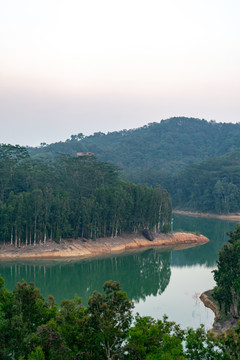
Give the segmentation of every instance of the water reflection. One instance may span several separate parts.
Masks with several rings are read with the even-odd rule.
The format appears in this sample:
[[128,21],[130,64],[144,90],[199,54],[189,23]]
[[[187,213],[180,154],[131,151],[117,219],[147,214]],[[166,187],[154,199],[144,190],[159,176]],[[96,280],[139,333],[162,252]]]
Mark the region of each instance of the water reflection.
[[174,214],[174,231],[182,230],[192,232],[197,232],[202,234],[209,238],[210,242],[202,246],[192,248],[172,253],[171,265],[180,266],[204,265],[208,267],[214,267],[218,258],[218,254],[224,243],[227,241],[228,237],[226,233],[230,230],[235,230],[236,222],[225,221],[217,219],[211,218],[197,218]]
[[34,281],[35,285],[41,289],[41,293],[45,296],[52,294],[59,305],[62,299],[72,299],[76,293],[83,298],[83,303],[87,304],[88,299],[94,290],[102,291],[102,285],[107,280],[116,280],[120,281],[122,289],[128,293],[129,298],[137,303],[136,309],[140,314],[149,315],[159,318],[164,314],[168,314],[170,319],[179,322],[183,327],[192,326],[196,327],[203,323],[210,328],[213,320],[213,313],[204,307],[202,303],[196,304],[197,295],[214,286],[213,276],[211,272],[215,266],[219,250],[227,239],[226,232],[235,228],[236,223],[214,219],[188,217],[180,215],[174,215],[174,230],[195,231],[202,233],[210,239],[210,243],[197,247],[179,251],[163,252],[155,249],[151,249],[102,258],[84,260],[58,261],[28,261],[0,262],[0,273],[6,280],[6,287],[12,291],[17,281],[24,279],[28,281]]
[[41,293],[45,296],[52,294],[59,304],[62,299],[69,298],[73,298],[76,293],[83,298],[83,302],[86,304],[88,299],[94,290],[102,291],[102,286],[105,281],[110,279],[120,281],[121,286],[128,294],[129,298],[137,302],[141,299],[143,300],[149,295],[159,295],[164,292],[170,280],[171,273],[170,266],[170,253],[157,251],[150,249],[145,251],[123,255],[91,260],[73,261],[62,262],[56,261],[19,261],[14,263],[10,262],[4,262],[0,263],[0,273],[6,279],[6,288],[13,289],[17,281],[21,281],[23,279],[27,281],[34,281],[35,285],[41,289]]

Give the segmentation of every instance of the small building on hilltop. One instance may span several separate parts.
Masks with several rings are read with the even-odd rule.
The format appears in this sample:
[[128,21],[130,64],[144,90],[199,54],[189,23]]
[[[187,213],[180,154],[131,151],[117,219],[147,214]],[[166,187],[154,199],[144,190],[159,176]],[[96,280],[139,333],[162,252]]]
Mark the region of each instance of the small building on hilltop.
[[95,155],[91,152],[82,153],[84,152],[78,152],[76,155],[80,157],[83,156],[93,156]]

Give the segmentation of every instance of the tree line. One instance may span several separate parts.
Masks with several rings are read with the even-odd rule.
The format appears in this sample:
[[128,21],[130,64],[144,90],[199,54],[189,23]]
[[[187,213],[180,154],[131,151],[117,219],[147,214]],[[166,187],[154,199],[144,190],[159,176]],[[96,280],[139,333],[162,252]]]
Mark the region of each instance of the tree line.
[[158,187],[153,188],[146,185],[137,185],[130,182],[125,182],[120,179],[119,173],[115,166],[101,162],[92,156],[61,156],[55,162],[32,159],[24,147],[1,144],[0,149],[0,241],[18,245],[22,243],[27,244],[45,243],[49,238],[59,242],[63,238],[79,238],[94,239],[107,236],[116,236],[124,232],[135,232],[146,228],[156,231],[168,231],[171,213],[171,203],[168,193]]

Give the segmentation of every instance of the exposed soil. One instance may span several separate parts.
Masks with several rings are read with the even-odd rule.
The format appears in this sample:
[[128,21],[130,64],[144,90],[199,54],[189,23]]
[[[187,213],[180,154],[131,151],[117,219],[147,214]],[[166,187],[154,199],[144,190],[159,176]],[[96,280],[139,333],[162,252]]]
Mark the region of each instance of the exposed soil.
[[53,241],[49,241],[45,244],[29,245],[23,245],[17,248],[9,244],[2,245],[0,248],[0,260],[18,259],[45,258],[62,258],[79,257],[83,258],[100,256],[107,254],[117,253],[145,247],[146,248],[158,247],[166,250],[170,249],[177,250],[204,244],[210,240],[204,236],[189,233],[177,232],[165,234],[161,233],[154,233],[154,240],[152,241],[147,240],[142,234],[126,234],[113,238],[100,238],[95,241],[91,240],[75,239],[61,240],[60,245]]
[[214,312],[215,316],[213,327],[210,331],[211,332],[216,336],[217,336],[225,332],[229,329],[231,329],[237,326],[238,324],[238,320],[230,316],[226,316],[220,309],[218,303],[213,299],[212,294],[212,290],[209,290],[201,294],[200,298],[204,305],[209,308]]

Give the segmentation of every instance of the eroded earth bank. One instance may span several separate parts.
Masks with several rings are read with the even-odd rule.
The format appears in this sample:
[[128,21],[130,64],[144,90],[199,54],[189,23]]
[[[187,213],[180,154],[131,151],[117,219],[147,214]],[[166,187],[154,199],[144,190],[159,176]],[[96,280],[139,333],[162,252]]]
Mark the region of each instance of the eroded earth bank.
[[45,244],[29,245],[16,248],[13,245],[7,244],[0,246],[0,260],[5,260],[17,258],[29,259],[34,258],[48,258],[91,257],[101,256],[105,254],[109,254],[142,248],[160,247],[167,250],[168,249],[177,250],[194,246],[201,245],[210,241],[205,236],[182,232],[176,232],[167,234],[159,233],[154,233],[154,240],[152,241],[147,240],[142,234],[126,234],[113,238],[100,238],[95,241],[91,240],[84,241],[81,239],[75,239],[61,240],[60,245],[53,241],[49,241]]

